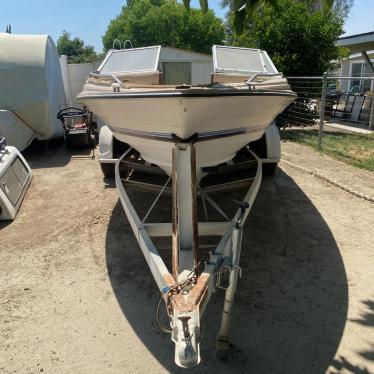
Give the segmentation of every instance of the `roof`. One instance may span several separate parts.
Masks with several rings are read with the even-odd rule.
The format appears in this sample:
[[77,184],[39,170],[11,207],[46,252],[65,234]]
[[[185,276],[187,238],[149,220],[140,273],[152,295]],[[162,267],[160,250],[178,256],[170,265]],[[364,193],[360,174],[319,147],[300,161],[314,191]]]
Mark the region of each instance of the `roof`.
[[[361,53],[354,53],[350,55],[347,59],[348,60],[358,59],[362,59],[363,58]],[[374,52],[373,50],[371,51],[366,51],[369,57],[372,58],[374,57]]]
[[207,54],[196,52],[189,50],[172,47],[161,47],[160,60],[162,62],[207,62],[212,63],[212,56]]
[[337,45],[350,49],[351,53],[358,53],[362,51],[374,50],[374,31],[370,32],[341,37],[337,41]]
[[182,51],[187,53],[191,53],[197,55],[209,57],[211,57],[211,54],[201,53],[203,52],[198,52],[188,49],[183,48],[179,48],[168,46],[162,46],[163,49],[167,49],[171,50]]

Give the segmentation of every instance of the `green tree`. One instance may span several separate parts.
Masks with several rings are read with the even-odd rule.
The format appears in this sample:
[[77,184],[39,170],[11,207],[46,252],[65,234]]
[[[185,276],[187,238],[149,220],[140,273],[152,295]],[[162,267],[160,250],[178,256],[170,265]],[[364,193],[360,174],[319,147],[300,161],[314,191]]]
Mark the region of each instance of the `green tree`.
[[79,63],[90,62],[96,59],[97,55],[93,47],[88,45],[86,47],[84,43],[80,38],[71,39],[71,34],[64,30],[62,34],[57,41],[57,50],[59,55],[67,55],[69,63]]
[[173,0],[130,0],[127,5],[123,7],[120,15],[111,21],[103,38],[104,49],[107,51],[112,48],[114,39],[118,39],[122,42],[128,39],[131,41],[134,47],[139,47],[160,44],[164,46],[171,46],[179,48],[189,49],[197,52],[210,53],[212,44],[219,44],[223,43],[225,36],[225,31],[222,20],[214,15],[213,11],[209,10],[203,11],[199,9],[192,9],[188,10],[182,5]]
[[[201,10],[205,13],[208,11],[208,0],[199,0]],[[190,10],[190,4],[191,0],[183,0],[183,3],[185,7],[189,10]]]
[[[232,26],[237,34],[242,34],[250,23],[255,13],[263,7],[271,7],[275,10],[279,10],[280,0],[222,0],[221,3],[222,7],[228,6],[230,10],[232,21]],[[326,15],[330,11],[332,10],[339,13],[345,17],[348,13],[354,0],[294,0],[295,3],[302,3],[308,8],[311,13],[320,12]]]
[[[318,12],[311,12],[307,3],[291,0],[277,0],[277,9],[268,5],[263,5],[260,11],[254,13],[250,22],[244,33],[240,34],[233,31],[230,37],[230,43],[238,46],[259,48],[266,50],[279,70],[287,76],[314,75],[321,75],[331,67],[331,61],[340,59],[346,53],[345,49],[335,46],[336,39],[343,33],[344,17],[340,11],[332,10],[326,13]],[[229,23],[233,30],[233,13],[229,17]]]

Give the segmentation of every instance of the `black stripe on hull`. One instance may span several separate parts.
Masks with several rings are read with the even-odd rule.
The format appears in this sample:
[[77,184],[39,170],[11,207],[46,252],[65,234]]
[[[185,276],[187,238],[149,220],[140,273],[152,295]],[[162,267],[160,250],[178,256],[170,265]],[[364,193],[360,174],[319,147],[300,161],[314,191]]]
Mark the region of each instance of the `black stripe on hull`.
[[242,135],[246,133],[254,132],[263,129],[261,128],[241,128],[225,130],[200,133],[196,133],[187,139],[182,139],[178,137],[174,134],[168,133],[161,133],[144,131],[121,128],[114,127],[109,125],[109,127],[113,132],[135,137],[154,140],[177,143],[182,142],[189,143],[193,143],[234,136]]
[[262,97],[267,96],[272,97],[276,96],[281,97],[290,97],[295,98],[298,96],[294,93],[288,92],[271,91],[255,92],[211,92],[207,93],[197,92],[183,92],[179,91],[175,92],[135,93],[107,93],[91,95],[79,96],[77,98],[82,100],[93,99],[103,99],[126,98],[191,98],[200,98],[223,97],[262,96]]

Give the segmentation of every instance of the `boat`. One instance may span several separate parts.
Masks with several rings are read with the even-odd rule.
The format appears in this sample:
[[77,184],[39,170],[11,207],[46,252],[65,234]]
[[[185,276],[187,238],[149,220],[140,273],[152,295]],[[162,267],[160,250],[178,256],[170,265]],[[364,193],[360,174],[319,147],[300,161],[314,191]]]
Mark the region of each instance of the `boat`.
[[[225,299],[217,343],[217,356],[225,358],[230,348],[229,334],[234,298],[238,279],[242,272],[239,264],[244,223],[249,214],[260,186],[264,162],[278,162],[280,157],[279,132],[271,123],[296,97],[282,74],[278,72],[266,52],[258,49],[213,46],[213,71],[210,84],[186,85],[165,85],[159,64],[160,46],[110,51],[97,71],[91,74],[78,98],[102,119],[122,145],[123,154],[115,162],[115,180],[122,206],[161,294],[156,313],[156,321],[161,330],[170,333],[175,346],[175,364],[187,368],[200,364],[201,318],[212,295],[217,288],[225,289]],[[169,237],[171,262],[168,267],[153,240],[154,237]],[[267,152],[266,159],[255,153],[248,144],[264,139],[265,134]],[[153,202],[146,196],[132,200],[126,189],[135,187],[137,195],[143,191],[156,193]],[[163,300],[170,327],[161,324],[159,316]],[[163,215],[154,212],[162,203],[163,211],[170,210],[171,222],[163,222]],[[235,208],[226,212],[223,200],[227,201]],[[144,201],[149,201],[149,210],[144,214]],[[271,149],[276,150],[277,158],[269,157]],[[102,152],[110,142],[102,142]],[[229,192],[235,190],[235,199]]]
[[211,84],[197,85],[163,85],[159,62],[161,46],[151,47],[111,50],[97,71],[91,74],[78,98],[107,124],[117,139],[134,147],[147,162],[157,165],[170,175],[172,168],[172,147],[176,140],[183,141],[194,138],[196,146],[197,171],[199,178],[201,168],[214,166],[231,160],[240,149],[250,142],[260,139],[269,125],[297,96],[291,90],[286,79],[277,70],[266,52],[258,49],[212,46],[214,71],[211,77]]

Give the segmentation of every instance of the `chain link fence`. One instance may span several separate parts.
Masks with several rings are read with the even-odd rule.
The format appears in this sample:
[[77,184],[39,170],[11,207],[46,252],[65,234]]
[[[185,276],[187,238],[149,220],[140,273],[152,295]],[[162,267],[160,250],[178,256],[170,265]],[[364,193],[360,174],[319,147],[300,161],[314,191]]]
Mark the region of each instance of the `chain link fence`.
[[298,94],[298,99],[293,103],[276,119],[276,123],[281,130],[282,138],[311,146],[318,150],[343,161],[358,167],[374,171],[374,104],[373,100],[374,86],[374,77],[340,77],[324,75],[319,77],[287,77],[292,89]]

